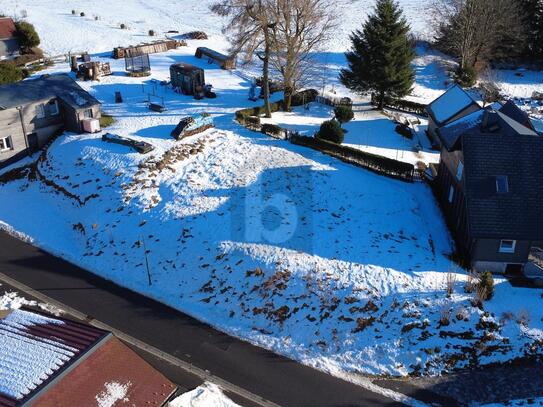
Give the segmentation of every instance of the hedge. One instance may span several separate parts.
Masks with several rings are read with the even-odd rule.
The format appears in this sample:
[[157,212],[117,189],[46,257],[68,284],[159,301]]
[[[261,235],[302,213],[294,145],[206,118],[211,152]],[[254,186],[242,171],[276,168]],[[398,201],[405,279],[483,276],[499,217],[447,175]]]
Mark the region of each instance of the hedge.
[[322,152],[344,161],[386,176],[404,181],[413,182],[414,173],[415,169],[414,165],[389,158],[369,153],[353,148],[336,144],[325,140],[310,137],[295,135],[291,135],[290,140],[293,144],[305,146]]
[[[292,96],[292,106],[299,106],[304,104],[315,101],[318,95],[318,91],[311,89],[307,89],[296,93]],[[247,124],[247,118],[251,116],[261,116],[265,114],[265,106],[259,106],[250,108],[242,109],[235,112],[235,117],[237,121],[241,124]],[[271,112],[273,113],[282,110],[284,101],[282,100],[274,102],[270,103]]]
[[244,124],[249,128],[252,130],[259,130],[261,127],[261,122],[260,117],[252,116],[247,116],[249,117],[244,117]]
[[[416,114],[426,117],[428,116],[426,109],[427,105],[402,99],[386,98],[385,103],[385,107]],[[375,107],[379,103],[376,101],[375,94],[371,94],[371,102]]]
[[[246,118],[253,116],[260,116],[265,114],[265,106],[257,106],[259,107],[248,108],[239,110],[235,112],[236,120],[242,124],[245,124]],[[281,110],[283,101],[278,101],[270,103],[272,113]]]
[[281,127],[274,124],[264,123],[261,128],[261,132],[267,135],[277,138],[281,136],[284,131]]

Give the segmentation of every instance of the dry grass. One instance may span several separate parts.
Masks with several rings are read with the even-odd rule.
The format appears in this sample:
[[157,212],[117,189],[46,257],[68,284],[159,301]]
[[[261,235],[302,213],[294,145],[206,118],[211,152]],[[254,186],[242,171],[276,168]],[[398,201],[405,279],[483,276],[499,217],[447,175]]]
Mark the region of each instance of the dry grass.
[[452,272],[448,271],[446,278],[446,287],[447,297],[450,298],[454,292],[454,290],[456,282],[456,274]]
[[446,305],[441,308],[440,313],[440,321],[439,319],[440,326],[447,326],[450,324],[451,314],[451,310],[450,306]]
[[516,317],[516,322],[520,325],[526,328],[527,328],[531,320],[529,311],[525,309],[521,309],[518,313]]
[[488,294],[487,289],[484,285],[478,284],[477,284],[475,288],[474,296],[471,301],[473,306],[477,307],[482,308],[485,300],[488,298]]
[[464,291],[467,293],[472,293],[475,291],[479,281],[479,276],[477,272],[470,270],[468,272],[467,280],[464,286]]

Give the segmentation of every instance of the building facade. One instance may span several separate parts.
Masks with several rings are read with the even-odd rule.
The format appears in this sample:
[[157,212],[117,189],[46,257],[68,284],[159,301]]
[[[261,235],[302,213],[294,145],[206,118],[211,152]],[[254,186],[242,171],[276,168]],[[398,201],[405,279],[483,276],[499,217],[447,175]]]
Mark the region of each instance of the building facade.
[[33,80],[24,81],[9,85],[0,86],[0,167],[7,165],[26,155],[34,153],[49,141],[56,134],[63,131],[70,131],[76,133],[84,132],[83,121],[91,119],[99,119],[101,115],[101,104],[67,75],[55,75]]
[[[442,149],[436,184],[436,189],[449,227],[455,239],[458,251],[474,270],[501,273],[521,271],[528,260],[531,248],[543,239],[543,205],[538,197],[543,193],[543,165],[539,157],[543,156],[543,138],[534,131],[518,122],[511,117],[522,113],[517,107],[493,106],[481,109],[436,130]],[[514,115],[509,112],[515,110]]]

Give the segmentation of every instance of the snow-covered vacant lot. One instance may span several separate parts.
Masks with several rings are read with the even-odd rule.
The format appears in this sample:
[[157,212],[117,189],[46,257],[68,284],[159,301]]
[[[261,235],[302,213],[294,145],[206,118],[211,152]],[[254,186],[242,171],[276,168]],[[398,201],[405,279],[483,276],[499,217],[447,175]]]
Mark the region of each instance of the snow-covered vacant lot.
[[[250,83],[241,77],[193,57],[196,46],[227,47],[220,35],[221,20],[207,15],[208,1],[146,1],[108,2],[4,0],[0,11],[9,14],[25,11],[42,36],[45,50],[52,54],[85,48],[112,63],[114,75],[93,83],[81,83],[102,102],[104,110],[118,119],[107,131],[147,141],[157,147],[152,153],[142,156],[121,146],[103,143],[100,135],[61,135],[38,164],[40,172],[70,193],[62,194],[27,176],[0,186],[0,220],[32,239],[34,243],[117,283],[171,305],[229,333],[333,374],[359,373],[404,375],[418,371],[434,375],[449,369],[494,362],[541,352],[543,341],[543,300],[540,290],[516,289],[497,277],[495,297],[480,309],[471,305],[472,294],[464,293],[465,272],[455,268],[447,256],[452,252],[450,238],[430,190],[423,183],[409,184],[385,178],[314,152],[246,130],[233,121],[233,111],[251,104],[247,99]],[[110,61],[106,53],[114,46],[144,41],[148,29],[188,31],[201,28],[213,35],[209,41],[189,41],[189,47],[151,56],[152,78],[129,78],[124,75],[124,61]],[[213,84],[219,98],[197,101],[157,84],[169,77],[169,65],[183,60],[206,68],[206,81]],[[182,141],[173,141],[168,134],[183,116],[206,111],[214,116],[216,128]],[[418,96],[445,89],[435,58],[421,58],[416,92]],[[154,100],[164,101],[168,110],[161,114],[148,112],[146,102],[149,92]],[[342,61],[346,32],[329,46],[338,50],[328,61]],[[454,294],[446,296],[447,272],[455,273]],[[423,2],[405,1],[411,19]],[[345,5],[364,13],[362,1],[344,1]],[[68,72],[67,64],[51,67],[50,73]],[[122,91],[124,103],[114,104],[114,91]],[[347,28],[359,25],[352,11]],[[85,12],[87,17],[71,16],[71,9]],[[131,30],[116,28],[124,21]]]

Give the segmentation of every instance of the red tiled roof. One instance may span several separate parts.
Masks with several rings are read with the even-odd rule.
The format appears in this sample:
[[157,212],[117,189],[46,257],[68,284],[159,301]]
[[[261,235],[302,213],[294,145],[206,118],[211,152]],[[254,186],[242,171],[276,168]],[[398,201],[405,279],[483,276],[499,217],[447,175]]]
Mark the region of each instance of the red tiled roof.
[[107,397],[108,391],[108,386],[121,386],[126,390],[126,394],[115,402],[116,407],[127,406],[140,406],[159,407],[165,404],[176,389],[175,385],[157,371],[114,336],[110,336],[74,368],[64,375],[35,399],[31,405],[35,407],[67,407],[96,405],[98,399]]
[[0,18],[0,39],[5,39],[12,38],[16,36],[16,28],[14,22],[11,18]]

